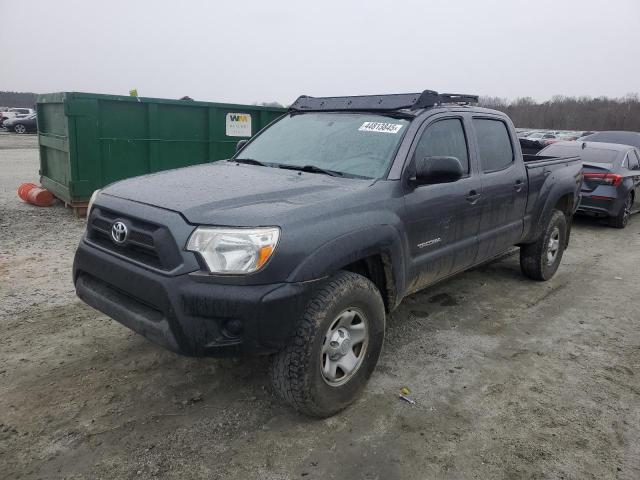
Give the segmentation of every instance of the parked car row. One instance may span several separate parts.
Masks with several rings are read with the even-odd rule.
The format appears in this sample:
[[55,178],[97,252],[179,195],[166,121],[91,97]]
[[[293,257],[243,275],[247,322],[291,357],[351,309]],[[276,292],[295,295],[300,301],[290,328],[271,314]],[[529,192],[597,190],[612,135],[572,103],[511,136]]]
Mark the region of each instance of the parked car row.
[[575,140],[588,133],[592,133],[593,132],[571,131],[545,130],[538,130],[518,129],[517,134],[524,154],[535,154],[546,146],[559,141],[566,141]]
[[5,108],[0,111],[0,127],[2,127],[5,120],[18,116],[28,116],[36,112],[31,108]]
[[518,130],[518,138],[541,142],[544,146],[559,141],[567,141],[576,140],[584,136],[594,133],[590,131],[571,131],[549,130]]
[[37,132],[37,120],[35,111],[30,108],[10,108],[0,112],[0,126],[6,129],[7,131],[21,134],[33,132]]

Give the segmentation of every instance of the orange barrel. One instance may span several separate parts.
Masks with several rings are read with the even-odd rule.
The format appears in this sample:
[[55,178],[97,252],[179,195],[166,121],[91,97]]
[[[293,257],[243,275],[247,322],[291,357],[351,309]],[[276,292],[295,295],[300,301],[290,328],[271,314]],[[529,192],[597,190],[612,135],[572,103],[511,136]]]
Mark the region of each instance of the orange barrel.
[[17,192],[20,199],[26,202],[28,201],[27,199],[27,195],[31,189],[38,187],[37,186],[37,185],[33,183],[22,183],[18,188]]
[[49,191],[43,188],[37,186],[29,190],[27,194],[27,201],[32,204],[38,206],[42,207],[46,207],[50,206],[54,202],[54,198],[53,194]]

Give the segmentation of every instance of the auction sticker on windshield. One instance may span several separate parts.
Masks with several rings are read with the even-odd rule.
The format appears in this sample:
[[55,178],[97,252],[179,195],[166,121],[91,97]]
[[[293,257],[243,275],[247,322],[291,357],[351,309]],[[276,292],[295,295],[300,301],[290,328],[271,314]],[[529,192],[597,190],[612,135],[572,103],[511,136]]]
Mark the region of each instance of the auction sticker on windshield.
[[403,125],[401,124],[388,123],[376,122],[364,122],[358,131],[380,132],[385,133],[390,133],[395,134],[399,132]]

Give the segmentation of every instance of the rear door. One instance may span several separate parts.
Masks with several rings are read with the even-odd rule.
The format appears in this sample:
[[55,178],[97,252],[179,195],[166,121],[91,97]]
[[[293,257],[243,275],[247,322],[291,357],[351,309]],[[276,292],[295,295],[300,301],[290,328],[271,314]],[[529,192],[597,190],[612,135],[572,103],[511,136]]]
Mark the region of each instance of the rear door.
[[431,117],[421,128],[409,153],[410,160],[407,170],[410,174],[416,159],[432,156],[452,156],[459,159],[465,173],[463,177],[456,182],[419,186],[407,185],[405,193],[406,221],[407,235],[411,257],[411,282],[410,290],[414,291],[450,274],[470,266],[474,261],[477,254],[477,235],[480,218],[480,183],[477,170],[468,139],[468,132],[470,128],[470,118],[461,113],[457,114],[452,113]]
[[473,123],[476,151],[479,162],[480,178],[482,191],[481,216],[478,239],[479,243],[478,261],[485,260],[504,251],[521,240],[523,229],[523,222],[526,205],[528,185],[526,171],[520,152],[506,122],[500,116],[473,116]]

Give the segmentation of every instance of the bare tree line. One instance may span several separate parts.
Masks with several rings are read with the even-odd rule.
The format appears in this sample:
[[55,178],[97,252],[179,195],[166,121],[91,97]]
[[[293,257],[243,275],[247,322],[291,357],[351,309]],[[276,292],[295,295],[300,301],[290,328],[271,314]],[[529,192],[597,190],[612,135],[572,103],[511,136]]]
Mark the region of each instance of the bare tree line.
[[619,130],[640,131],[640,96],[636,93],[619,98],[597,97],[599,98],[581,97],[555,96],[549,101],[539,103],[530,97],[522,97],[511,101],[498,97],[480,97],[480,105],[502,111],[509,115],[517,127],[565,130]]
[[0,106],[5,107],[18,107],[35,108],[36,98],[36,93],[25,92],[0,91]]

